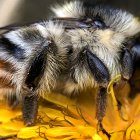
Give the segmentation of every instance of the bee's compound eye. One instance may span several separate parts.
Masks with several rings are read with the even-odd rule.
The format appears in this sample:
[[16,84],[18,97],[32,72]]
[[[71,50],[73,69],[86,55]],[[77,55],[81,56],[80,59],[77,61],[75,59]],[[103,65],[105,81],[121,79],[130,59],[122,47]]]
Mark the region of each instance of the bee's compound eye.
[[93,27],[101,29],[103,29],[107,26],[105,24],[102,20],[98,19],[95,19],[95,21],[94,19],[92,23]]

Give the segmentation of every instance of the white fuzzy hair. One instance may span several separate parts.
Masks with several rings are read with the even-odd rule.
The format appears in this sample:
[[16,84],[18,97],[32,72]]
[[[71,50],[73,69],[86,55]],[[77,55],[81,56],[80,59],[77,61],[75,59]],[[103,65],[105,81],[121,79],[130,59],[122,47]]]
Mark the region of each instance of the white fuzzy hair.
[[57,17],[70,17],[74,18],[72,17],[78,18],[83,16],[84,14],[85,16],[85,9],[83,7],[83,3],[79,1],[72,1],[68,3],[67,1],[63,6],[59,5],[55,5],[57,6],[51,8],[53,12],[54,12]]

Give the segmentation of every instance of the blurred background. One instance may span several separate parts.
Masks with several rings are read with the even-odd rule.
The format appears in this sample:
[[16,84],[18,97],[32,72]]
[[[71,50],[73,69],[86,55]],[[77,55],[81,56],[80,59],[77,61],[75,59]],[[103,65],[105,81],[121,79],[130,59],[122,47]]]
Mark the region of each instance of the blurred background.
[[[51,15],[50,7],[56,4],[57,3],[63,3],[67,0],[0,0],[0,27],[11,24],[16,23],[26,23],[28,22],[40,20],[47,19],[47,17]],[[127,10],[140,17],[140,0],[86,0],[87,2],[92,3],[101,2],[106,3],[115,7],[122,8]]]

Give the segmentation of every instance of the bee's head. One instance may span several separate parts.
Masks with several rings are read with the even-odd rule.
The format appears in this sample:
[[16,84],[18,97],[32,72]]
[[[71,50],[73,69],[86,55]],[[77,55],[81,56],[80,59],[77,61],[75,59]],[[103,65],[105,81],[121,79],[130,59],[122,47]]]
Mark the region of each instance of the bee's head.
[[[133,36],[140,31],[139,26],[140,26],[137,18],[135,17],[130,13],[126,11],[119,9],[114,8],[107,5],[101,5],[103,4],[92,6],[88,5],[83,2],[82,2],[78,0],[74,0],[76,1],[72,1],[63,5],[56,5],[56,6],[52,8],[52,10],[58,18],[65,18],[78,19],[80,20],[81,19],[81,25],[78,26],[84,27],[84,23],[86,27],[93,27],[93,30],[99,29],[104,30],[108,30],[112,31],[116,33],[120,33],[126,36]],[[79,25],[80,23],[80,21],[79,21]]]
[[64,22],[64,26],[66,26],[68,34],[71,38],[71,42],[73,47],[72,60],[73,64],[72,69],[74,70],[73,74],[75,78],[78,83],[81,83],[81,88],[85,83],[85,81],[91,85],[96,82],[91,80],[91,75],[92,76],[90,71],[88,71],[88,65],[87,67],[86,57],[83,52],[85,52],[86,49],[97,56],[105,65],[108,69],[110,74],[111,74],[111,78],[120,73],[121,71],[120,57],[121,51],[124,46],[124,45],[128,40],[133,38],[136,34],[140,32],[140,24],[137,18],[136,18],[131,14],[125,11],[119,9],[115,9],[108,6],[103,5],[87,6],[83,3],[79,1],[73,1],[71,2],[66,4],[62,6],[57,6],[53,8],[52,9],[58,18],[61,18],[66,21]]

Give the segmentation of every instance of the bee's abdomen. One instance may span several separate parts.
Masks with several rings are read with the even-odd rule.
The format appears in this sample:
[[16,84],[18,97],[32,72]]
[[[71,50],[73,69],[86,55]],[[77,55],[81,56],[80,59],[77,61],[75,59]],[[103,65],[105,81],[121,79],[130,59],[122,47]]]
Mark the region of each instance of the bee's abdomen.
[[0,40],[0,53],[5,53],[5,58],[7,55],[7,58],[10,56],[17,60],[18,61],[23,61],[21,60],[25,59],[24,53],[24,49],[23,49],[17,45],[13,43],[8,39],[4,37],[3,36]]

